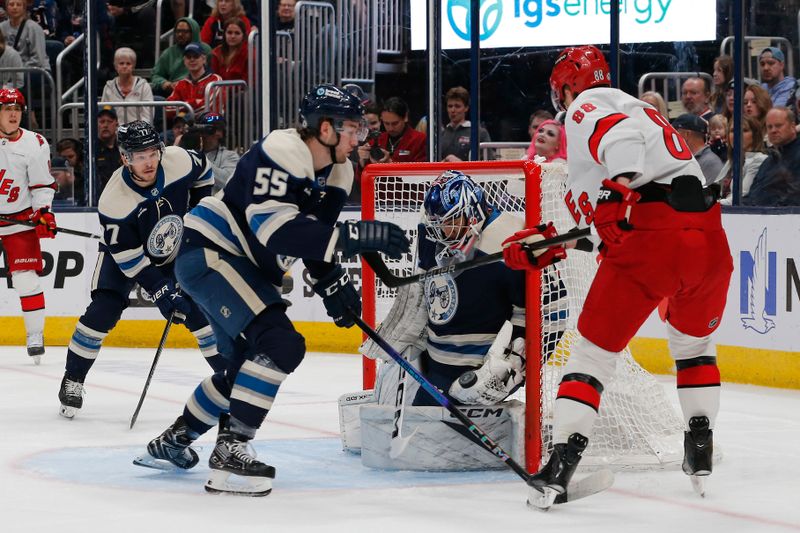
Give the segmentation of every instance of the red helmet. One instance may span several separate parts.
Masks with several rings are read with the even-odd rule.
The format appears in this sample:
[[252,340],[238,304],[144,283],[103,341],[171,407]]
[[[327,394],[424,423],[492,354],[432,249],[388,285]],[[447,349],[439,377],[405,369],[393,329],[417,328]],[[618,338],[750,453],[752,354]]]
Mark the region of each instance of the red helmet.
[[25,99],[22,93],[18,89],[14,88],[5,88],[0,90],[0,105],[17,104],[21,106],[24,111],[26,104]]
[[574,97],[588,88],[610,85],[610,69],[601,51],[592,45],[576,47],[570,47],[563,50],[556,60],[550,77],[551,95],[556,110],[564,110],[563,102],[564,98],[563,88],[568,85]]

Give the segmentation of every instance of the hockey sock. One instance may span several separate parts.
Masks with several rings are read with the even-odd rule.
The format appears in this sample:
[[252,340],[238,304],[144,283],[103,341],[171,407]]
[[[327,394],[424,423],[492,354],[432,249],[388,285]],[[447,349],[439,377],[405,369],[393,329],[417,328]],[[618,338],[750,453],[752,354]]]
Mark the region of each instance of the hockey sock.
[[576,433],[583,435],[590,435],[592,427],[597,416],[603,388],[602,384],[595,378],[587,374],[577,373],[572,373],[564,376],[559,386],[554,408],[553,443],[566,443],[571,434]]
[[12,273],[12,283],[20,298],[21,305],[25,327],[27,334],[42,333],[44,328],[45,312],[45,298],[39,281],[39,277],[37,273],[31,270],[17,271]]
[[229,410],[231,389],[224,372],[218,372],[213,375],[204,379],[198,386],[192,394],[185,405],[183,413],[184,420],[191,429],[199,434],[203,434],[216,425],[221,414]]
[[708,356],[702,356],[693,358],[676,361],[678,395],[687,429],[690,418],[697,416],[707,416],[712,430],[719,409],[720,387],[720,373],[716,363],[716,357]]
[[103,341],[108,333],[94,330],[79,321],[68,346],[66,366],[66,372],[72,377],[85,378],[96,359]]
[[233,386],[230,398],[231,418],[253,428],[259,428],[272,405],[281,383],[288,376],[274,364],[271,359],[263,354],[256,354],[252,360],[245,361],[238,373]]
[[200,351],[208,364],[215,372],[219,372],[225,370],[227,363],[224,357],[218,353],[217,347],[216,338],[212,330],[211,326],[206,326],[191,333],[196,337]]

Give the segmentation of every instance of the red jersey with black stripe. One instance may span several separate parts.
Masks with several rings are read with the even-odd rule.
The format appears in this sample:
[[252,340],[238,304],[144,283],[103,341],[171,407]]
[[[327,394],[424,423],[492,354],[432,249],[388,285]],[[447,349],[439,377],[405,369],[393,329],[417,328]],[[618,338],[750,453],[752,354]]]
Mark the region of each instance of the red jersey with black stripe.
[[667,119],[658,113],[652,106],[617,89],[607,88],[594,88],[583,91],[570,105],[565,117],[569,171],[565,201],[577,225],[585,227],[592,223],[594,206],[602,180],[624,173],[634,172],[635,177],[629,186],[634,189],[651,181],[670,185],[673,178],[683,175],[694,175],[705,185],[704,175],[685,141],[672,127]]

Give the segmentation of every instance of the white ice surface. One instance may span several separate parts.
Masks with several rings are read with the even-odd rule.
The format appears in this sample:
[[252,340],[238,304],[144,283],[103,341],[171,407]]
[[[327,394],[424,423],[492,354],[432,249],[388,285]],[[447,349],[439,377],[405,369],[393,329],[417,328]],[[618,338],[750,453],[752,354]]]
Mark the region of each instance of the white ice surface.
[[[264,499],[208,495],[203,489],[214,430],[201,438],[201,462],[193,471],[174,475],[133,466],[130,459],[181,413],[183,403],[208,370],[197,350],[165,350],[135,429],[127,428],[152,359],[153,350],[103,349],[88,378],[84,407],[72,422],[58,416],[57,394],[65,358],[65,348],[49,348],[41,366],[34,366],[20,347],[4,347],[0,359],[0,533],[74,532],[89,533],[221,533],[326,531],[371,532],[565,532],[737,532],[800,531],[800,392],[725,384],[714,441],[724,449],[724,458],[707,483],[707,498],[695,496],[685,475],[677,470],[618,474],[614,487],[604,493],[555,508],[545,515],[525,508],[526,486],[510,471],[450,474],[375,471],[362,467],[358,457],[340,451],[336,400],[340,394],[360,389],[360,359],[352,355],[308,354],[299,369],[287,379],[255,443],[261,458],[278,468],[273,493]],[[670,397],[677,402],[671,378],[662,379]]]

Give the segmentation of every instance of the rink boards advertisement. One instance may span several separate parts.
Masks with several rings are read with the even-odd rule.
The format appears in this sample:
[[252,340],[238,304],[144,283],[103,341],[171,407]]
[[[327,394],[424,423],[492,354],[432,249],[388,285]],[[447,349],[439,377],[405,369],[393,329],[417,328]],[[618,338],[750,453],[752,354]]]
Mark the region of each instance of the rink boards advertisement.
[[[717,342],[722,345],[787,352],[800,352],[800,265],[800,215],[724,214],[723,219],[730,243],[734,266],[725,314],[717,334]],[[48,317],[80,317],[90,300],[89,294],[98,251],[98,240],[61,234],[55,239],[41,240],[45,264],[42,281],[46,299]],[[323,335],[346,336],[354,350],[358,337],[357,331],[334,329],[320,299],[311,288],[311,279],[302,262],[297,260],[291,268],[292,288],[284,297],[292,304],[287,313],[293,321],[318,325]],[[163,321],[161,315],[138,286],[130,295],[130,306],[123,315],[123,321]],[[57,213],[58,222],[62,227],[100,234],[100,227],[96,213]],[[21,317],[18,295],[11,287],[4,259],[0,264],[0,274],[5,277],[4,290],[0,291],[0,317]],[[665,327],[655,312],[640,331],[639,338],[665,339]],[[361,289],[360,262],[342,262],[357,289]],[[359,212],[344,212],[341,219],[359,218]]]

